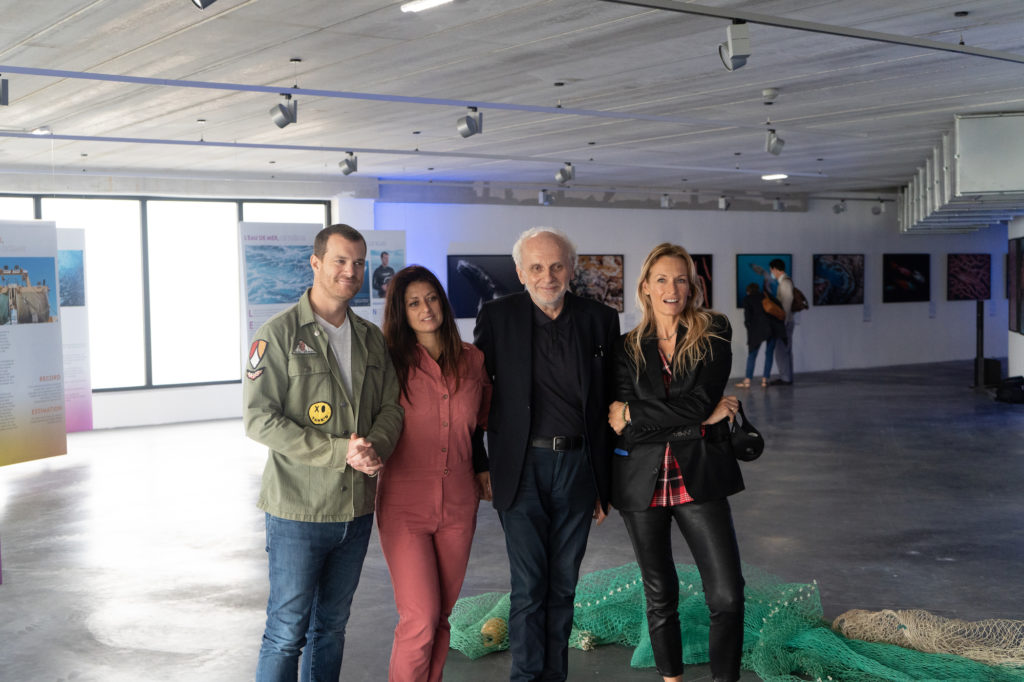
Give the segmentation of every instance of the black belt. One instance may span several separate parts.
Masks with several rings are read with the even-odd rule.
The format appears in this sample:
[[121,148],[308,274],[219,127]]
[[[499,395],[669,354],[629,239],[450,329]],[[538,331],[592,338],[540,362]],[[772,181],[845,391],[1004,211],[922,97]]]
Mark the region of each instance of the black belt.
[[554,451],[561,452],[581,449],[584,444],[584,436],[554,436],[552,437],[531,437],[529,443],[531,447],[549,449]]

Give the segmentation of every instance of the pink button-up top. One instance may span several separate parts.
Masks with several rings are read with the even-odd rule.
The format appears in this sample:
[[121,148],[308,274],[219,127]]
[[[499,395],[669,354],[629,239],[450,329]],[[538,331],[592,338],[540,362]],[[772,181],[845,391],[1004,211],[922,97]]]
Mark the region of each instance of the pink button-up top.
[[464,342],[458,368],[459,380],[457,391],[453,379],[443,376],[439,366],[422,345],[418,346],[419,366],[410,368],[407,395],[403,394],[400,401],[405,411],[403,430],[397,445],[382,472],[378,490],[380,524],[413,524],[420,527],[430,519],[440,523],[452,513],[475,515],[478,501],[472,459],[472,436],[477,426],[485,427],[490,402],[491,386],[485,370],[482,351]]

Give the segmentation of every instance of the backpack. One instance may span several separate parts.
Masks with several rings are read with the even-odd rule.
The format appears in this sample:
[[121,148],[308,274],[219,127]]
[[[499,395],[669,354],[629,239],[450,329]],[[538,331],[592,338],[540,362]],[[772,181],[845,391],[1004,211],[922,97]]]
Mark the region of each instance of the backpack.
[[793,299],[791,305],[791,312],[794,313],[809,309],[809,304],[807,298],[799,289],[794,286],[793,291]]

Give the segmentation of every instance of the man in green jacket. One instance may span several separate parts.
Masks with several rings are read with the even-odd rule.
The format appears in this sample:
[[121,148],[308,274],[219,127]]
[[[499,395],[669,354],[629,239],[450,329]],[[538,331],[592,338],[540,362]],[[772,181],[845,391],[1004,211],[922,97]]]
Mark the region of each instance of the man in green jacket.
[[295,680],[302,650],[302,680],[338,680],[342,661],[345,630],[371,532],[377,474],[392,451],[401,433],[403,412],[398,403],[400,388],[380,329],[352,313],[348,303],[361,289],[365,271],[366,244],[360,232],[339,223],[318,233],[310,259],[315,281],[295,306],[273,317],[258,330],[249,354],[244,385],[246,435],[270,448],[262,482],[258,506],[265,511],[270,584],[266,626],[258,659],[257,681]]

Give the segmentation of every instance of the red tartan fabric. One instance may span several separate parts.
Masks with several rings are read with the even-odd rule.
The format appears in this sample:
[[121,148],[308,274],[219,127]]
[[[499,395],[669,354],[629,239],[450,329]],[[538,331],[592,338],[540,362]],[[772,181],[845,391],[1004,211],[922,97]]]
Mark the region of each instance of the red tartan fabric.
[[[692,502],[693,499],[686,490],[681,471],[675,459],[672,455],[670,443],[666,443],[666,448],[661,468],[650,507],[663,507]],[[666,397],[668,397],[672,373],[670,363],[663,353],[659,350],[662,366],[662,377],[665,385]]]

